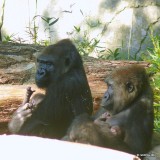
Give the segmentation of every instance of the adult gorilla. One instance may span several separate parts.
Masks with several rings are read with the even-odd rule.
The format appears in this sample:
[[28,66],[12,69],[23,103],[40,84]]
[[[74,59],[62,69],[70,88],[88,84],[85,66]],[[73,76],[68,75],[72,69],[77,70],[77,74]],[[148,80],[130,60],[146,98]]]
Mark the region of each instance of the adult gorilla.
[[107,77],[105,81],[108,87],[102,99],[101,107],[97,114],[95,115],[94,120],[86,114],[82,114],[77,116],[69,128],[66,135],[63,139],[64,140],[83,143],[87,143],[104,147],[106,147],[124,151],[129,153],[136,154],[142,156],[149,151],[151,147],[154,120],[153,103],[153,94],[152,89],[149,82],[148,76],[145,70],[142,66],[136,65],[128,65],[130,66],[121,67],[115,70]]
[[90,90],[84,70],[82,61],[80,56],[76,48],[69,39],[64,39],[53,45],[46,47],[37,59],[37,72],[35,78],[37,86],[41,88],[45,89],[45,93],[44,97],[33,112],[32,107],[28,107],[29,103],[23,105],[14,113],[11,121],[9,124],[9,130],[13,133],[25,135],[32,135],[45,137],[56,138],[61,138],[65,134],[67,129],[74,118],[76,116],[82,113],[86,113],[91,114],[93,109],[92,99]]

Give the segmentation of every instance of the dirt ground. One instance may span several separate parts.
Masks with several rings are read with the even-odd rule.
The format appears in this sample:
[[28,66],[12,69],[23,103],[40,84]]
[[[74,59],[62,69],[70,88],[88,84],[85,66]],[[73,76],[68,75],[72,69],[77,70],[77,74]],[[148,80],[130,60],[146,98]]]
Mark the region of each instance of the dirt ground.
[[1,102],[0,103],[0,134],[7,134],[9,133],[7,127],[8,121],[10,120],[11,116],[16,109],[18,105],[19,106],[21,102],[20,98],[19,100],[13,99],[6,99],[5,101]]

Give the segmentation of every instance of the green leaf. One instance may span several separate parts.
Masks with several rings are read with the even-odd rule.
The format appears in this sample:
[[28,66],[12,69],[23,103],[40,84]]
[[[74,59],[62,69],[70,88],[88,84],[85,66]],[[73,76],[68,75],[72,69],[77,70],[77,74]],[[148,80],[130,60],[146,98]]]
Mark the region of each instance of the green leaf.
[[74,26],[74,27],[77,32],[80,32],[80,27],[78,27]]
[[49,26],[51,26],[57,22],[58,22],[59,18],[57,18],[57,19],[50,23]]

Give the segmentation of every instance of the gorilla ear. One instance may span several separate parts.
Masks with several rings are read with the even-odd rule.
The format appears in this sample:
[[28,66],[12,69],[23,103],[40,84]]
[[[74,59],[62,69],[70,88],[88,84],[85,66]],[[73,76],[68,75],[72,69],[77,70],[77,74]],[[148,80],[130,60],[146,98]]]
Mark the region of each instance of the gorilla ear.
[[64,61],[64,68],[63,73],[66,73],[70,70],[71,66],[71,61],[69,57],[66,57]]
[[130,93],[134,91],[134,84],[133,86],[132,82],[127,82],[126,85],[128,92]]
[[65,65],[64,73],[68,72],[72,67],[74,60],[74,53],[71,52],[71,54],[65,57],[64,65]]
[[65,60],[65,64],[66,68],[68,65],[69,67],[71,62],[69,57],[68,56]]
[[74,48],[68,52],[70,53],[65,57],[64,64],[65,67],[64,72],[65,74],[67,72],[75,66],[79,66],[80,65],[81,67],[81,62],[82,64],[81,60],[80,56],[79,58],[78,51],[75,49],[77,48]]

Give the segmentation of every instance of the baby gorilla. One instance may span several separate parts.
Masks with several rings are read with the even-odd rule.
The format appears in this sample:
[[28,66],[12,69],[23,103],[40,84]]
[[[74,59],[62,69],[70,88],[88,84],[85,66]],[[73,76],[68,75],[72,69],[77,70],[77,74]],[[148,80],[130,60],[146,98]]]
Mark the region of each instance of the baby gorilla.
[[98,125],[99,126],[101,126],[106,127],[106,126],[110,127],[110,131],[112,134],[113,135],[121,138],[122,140],[124,137],[124,132],[122,128],[123,127],[118,126],[117,124],[112,126],[109,126],[108,122],[111,117],[111,114],[108,112],[106,112],[104,113],[96,119],[95,118],[94,123]]
[[[94,122],[93,121],[91,117],[87,114],[86,113],[80,115],[75,118],[67,132],[66,136],[63,137],[62,140],[80,143],[82,143],[100,146],[103,147],[109,147],[109,148],[128,151],[128,149],[127,145],[121,145],[123,142],[122,138],[117,134],[118,133],[116,127],[118,127],[119,126],[110,127],[108,124],[101,120],[102,117],[98,120]],[[116,130],[117,133],[116,134],[114,133]]]
[[[31,116],[33,111],[35,110],[39,103],[41,103],[44,98],[44,95],[40,93],[38,93],[34,95],[33,96],[32,95],[35,92],[35,90],[32,90],[31,87],[27,87],[25,97],[21,105],[13,115],[12,118],[12,120],[14,119],[14,123],[12,123],[13,121],[10,121],[8,125],[9,128],[12,133],[16,133],[18,132],[20,127],[23,125],[26,120],[27,119]],[[16,118],[18,122],[19,122],[19,119],[21,119],[21,123],[15,123],[16,122]],[[17,113],[21,113],[22,109],[24,111],[23,114],[23,115]],[[31,99],[31,96],[33,97]],[[18,115],[20,116],[17,116]]]

